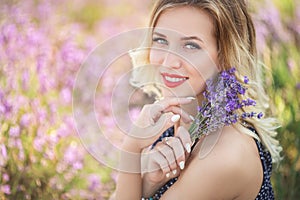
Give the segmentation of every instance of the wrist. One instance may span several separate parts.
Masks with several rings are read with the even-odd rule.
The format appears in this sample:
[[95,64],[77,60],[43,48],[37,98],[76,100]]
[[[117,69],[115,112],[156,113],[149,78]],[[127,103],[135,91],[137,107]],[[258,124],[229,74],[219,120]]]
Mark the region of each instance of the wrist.
[[130,138],[125,138],[123,142],[121,151],[120,164],[119,166],[121,171],[129,173],[141,174],[141,156],[142,148],[140,148],[140,146],[137,140]]
[[140,143],[138,139],[130,138],[132,137],[127,137],[123,142],[122,146],[122,150],[127,151],[131,153],[136,153],[140,154],[141,153],[143,148],[142,148]]

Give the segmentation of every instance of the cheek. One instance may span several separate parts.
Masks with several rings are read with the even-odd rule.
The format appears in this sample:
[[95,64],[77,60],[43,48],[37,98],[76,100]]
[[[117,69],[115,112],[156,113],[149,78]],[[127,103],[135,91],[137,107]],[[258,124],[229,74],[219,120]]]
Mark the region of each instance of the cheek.
[[205,80],[203,76],[203,72],[200,72],[199,69],[197,69],[190,67],[190,72],[189,70],[190,77],[189,84],[191,84],[191,86],[195,93],[197,95],[201,93],[205,90],[206,86],[206,84]]
[[218,73],[219,70],[214,58],[212,58],[209,53],[204,51],[199,54],[198,53],[196,58],[190,59],[192,61],[190,66],[192,66],[191,73],[192,74],[194,74],[193,78],[194,77],[199,80],[201,80],[201,85],[205,85],[205,81],[211,78]]
[[203,77],[199,77],[196,79],[194,79],[193,83],[191,83],[193,89],[196,95],[197,93],[197,95],[203,93],[204,89],[205,91],[206,85],[206,84],[202,78]]
[[149,60],[151,64],[162,64],[163,59],[162,56],[162,52],[158,50],[155,50],[151,49],[149,55]]

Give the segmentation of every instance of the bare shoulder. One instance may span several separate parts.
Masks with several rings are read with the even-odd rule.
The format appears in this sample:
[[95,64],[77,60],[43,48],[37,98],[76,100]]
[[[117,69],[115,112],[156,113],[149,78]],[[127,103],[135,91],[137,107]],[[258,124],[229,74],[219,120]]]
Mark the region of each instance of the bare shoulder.
[[173,192],[177,189],[184,188],[189,188],[188,192],[183,192],[181,197],[184,199],[188,197],[188,199],[208,199],[255,199],[256,195],[259,191],[262,179],[262,169],[255,142],[250,136],[244,134],[232,127],[225,127],[216,145],[206,157],[199,159],[199,152],[201,148],[201,143],[196,146],[185,169],[174,186],[170,188],[166,195],[170,197],[164,199],[177,199],[181,195],[173,196],[178,192]]

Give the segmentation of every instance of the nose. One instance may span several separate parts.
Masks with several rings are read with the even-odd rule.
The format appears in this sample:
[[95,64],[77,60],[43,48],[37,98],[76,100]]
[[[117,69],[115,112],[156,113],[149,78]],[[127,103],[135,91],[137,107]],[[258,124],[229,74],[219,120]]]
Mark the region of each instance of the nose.
[[164,58],[162,65],[168,67],[170,67],[176,69],[180,68],[182,64],[180,57],[171,52],[166,52]]

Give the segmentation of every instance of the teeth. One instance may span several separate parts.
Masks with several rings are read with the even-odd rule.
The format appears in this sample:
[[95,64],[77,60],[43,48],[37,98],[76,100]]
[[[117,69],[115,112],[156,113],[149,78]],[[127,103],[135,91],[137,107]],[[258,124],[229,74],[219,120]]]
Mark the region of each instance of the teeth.
[[180,82],[186,80],[186,78],[173,78],[166,76],[165,75],[165,79],[170,82]]

